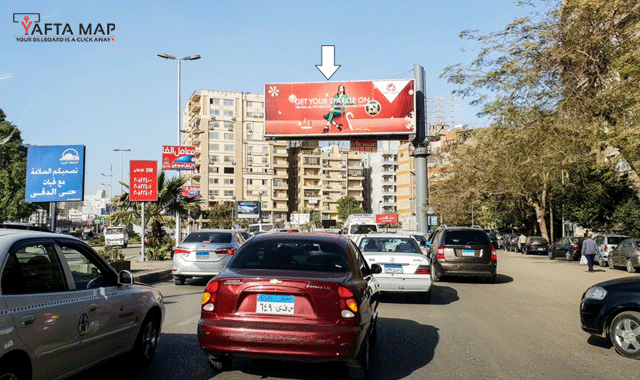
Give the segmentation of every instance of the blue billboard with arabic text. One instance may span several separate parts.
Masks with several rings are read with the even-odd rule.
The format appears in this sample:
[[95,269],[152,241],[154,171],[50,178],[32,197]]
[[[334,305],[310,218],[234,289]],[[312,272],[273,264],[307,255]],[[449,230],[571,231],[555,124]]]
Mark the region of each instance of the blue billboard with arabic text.
[[84,200],[84,185],[85,145],[62,145],[58,146],[29,146],[27,154],[27,170],[25,198],[27,202],[49,202],[80,201]]

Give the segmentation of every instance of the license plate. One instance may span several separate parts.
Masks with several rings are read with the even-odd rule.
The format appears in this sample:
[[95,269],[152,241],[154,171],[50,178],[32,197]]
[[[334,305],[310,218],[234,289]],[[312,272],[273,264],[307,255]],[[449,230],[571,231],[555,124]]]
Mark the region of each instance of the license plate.
[[401,265],[384,265],[385,273],[396,273],[401,274],[403,273],[403,269]]
[[295,308],[295,297],[291,295],[275,295],[259,294],[257,298],[256,307],[256,313],[264,314],[293,315]]
[[462,250],[462,255],[465,256],[475,256],[475,251],[473,250]]
[[546,249],[544,247],[543,247],[536,248],[540,251],[544,251]]
[[196,252],[196,259],[199,260],[205,260],[209,258],[209,252]]

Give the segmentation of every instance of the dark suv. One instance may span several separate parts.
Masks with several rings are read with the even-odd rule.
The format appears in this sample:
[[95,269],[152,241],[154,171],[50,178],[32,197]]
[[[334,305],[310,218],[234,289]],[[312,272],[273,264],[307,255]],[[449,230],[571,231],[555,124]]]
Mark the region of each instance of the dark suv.
[[490,282],[495,282],[497,274],[497,256],[486,232],[481,229],[464,227],[450,227],[438,231],[432,240],[431,253],[431,277],[433,282],[439,281],[444,276],[458,276],[486,278]]

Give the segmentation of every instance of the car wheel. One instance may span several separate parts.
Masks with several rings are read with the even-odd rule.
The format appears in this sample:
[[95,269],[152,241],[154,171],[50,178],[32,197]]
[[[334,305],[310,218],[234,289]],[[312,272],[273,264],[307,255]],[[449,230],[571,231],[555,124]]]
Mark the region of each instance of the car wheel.
[[436,274],[434,269],[432,267],[431,274],[431,278],[432,282],[437,282],[441,281],[441,276],[440,276]]
[[185,278],[180,276],[176,276],[175,278],[174,276],[174,284],[177,285],[184,285],[185,281]]
[[610,338],[617,352],[623,356],[636,359],[640,358],[640,313],[628,311],[619,314],[612,320],[610,331]]
[[11,360],[16,358],[7,357],[0,361],[0,380],[21,380],[31,378],[26,371],[25,365],[21,365],[20,361],[16,362]]
[[208,362],[212,369],[219,371],[219,372],[226,371],[230,370],[232,365],[233,359],[230,357],[209,357]]
[[159,325],[157,319],[154,315],[149,314],[143,322],[132,352],[133,359],[135,364],[145,366],[149,364],[153,358],[157,347],[159,331]]
[[601,258],[599,261],[599,265],[602,267],[607,267],[608,264],[607,261],[603,261],[605,260]]
[[555,257],[551,251],[549,251],[548,254],[548,256],[550,260],[554,260],[555,258]]
[[573,261],[573,256],[571,252],[569,251],[565,251],[565,256],[567,261]]
[[123,248],[127,248],[128,244],[129,243],[124,243]]
[[367,338],[362,348],[358,358],[358,366],[348,366],[348,375],[351,380],[363,380],[367,379],[368,374],[370,365],[370,357],[372,349],[371,339]]
[[626,268],[628,273],[634,273],[636,272],[636,268],[633,265],[630,259],[627,259],[626,264]]

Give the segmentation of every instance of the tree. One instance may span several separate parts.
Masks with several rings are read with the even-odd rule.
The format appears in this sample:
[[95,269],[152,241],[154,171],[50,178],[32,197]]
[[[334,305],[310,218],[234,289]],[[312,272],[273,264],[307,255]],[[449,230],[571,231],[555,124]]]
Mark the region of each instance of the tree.
[[212,228],[219,228],[228,229],[232,227],[234,222],[233,218],[234,210],[234,202],[224,202],[213,205],[209,210],[209,226]]
[[27,166],[27,148],[23,143],[19,129],[11,123],[7,121],[4,112],[0,108],[0,222],[5,222],[9,220],[17,220],[29,217],[39,206],[25,201],[26,176]]
[[338,199],[338,208],[337,206],[339,220],[346,220],[349,215],[363,213],[363,210],[360,203],[352,196],[346,196]]
[[[159,249],[168,243],[165,238],[166,234],[163,228],[166,225],[175,221],[174,216],[179,212],[181,217],[186,216],[188,211],[199,207],[195,198],[185,198],[181,196],[181,187],[186,183],[187,177],[176,177],[171,179],[167,179],[164,170],[158,175],[158,200],[154,202],[146,202],[145,211],[146,225],[151,227],[151,233],[148,239],[149,246],[153,252],[154,248]],[[136,202],[130,201],[128,192],[124,192],[121,196],[117,197],[114,204],[116,212],[111,215],[112,220],[114,224],[122,224],[126,225],[137,224],[141,224],[141,202]],[[121,183],[125,188],[130,189],[127,184]]]

